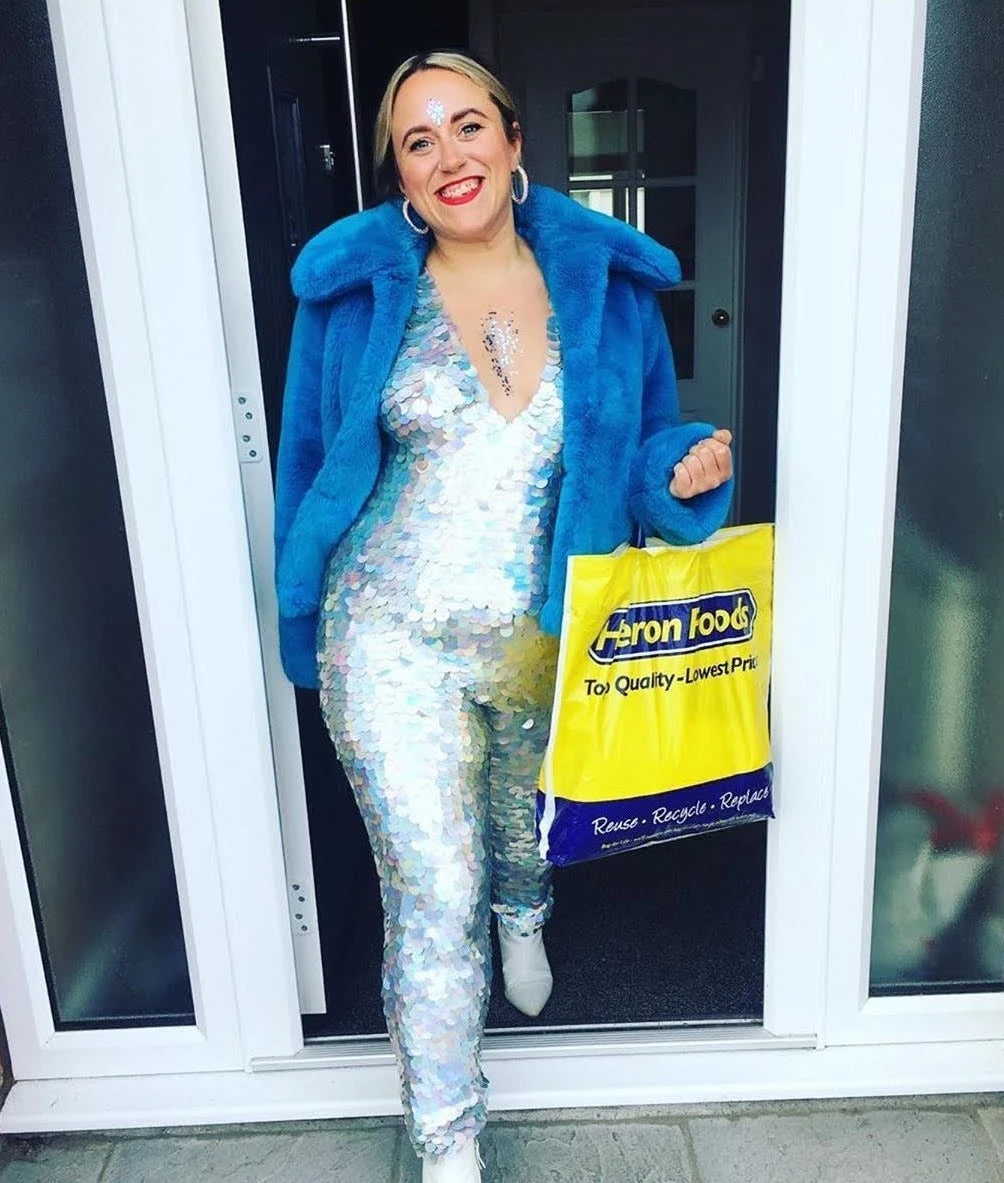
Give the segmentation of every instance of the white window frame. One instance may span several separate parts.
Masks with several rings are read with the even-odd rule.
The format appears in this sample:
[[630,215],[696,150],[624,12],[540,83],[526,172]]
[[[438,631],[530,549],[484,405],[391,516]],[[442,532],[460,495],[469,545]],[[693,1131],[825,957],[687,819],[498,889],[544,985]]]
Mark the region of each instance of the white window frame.
[[925,34],[925,5],[913,0],[882,0],[874,4],[859,248],[856,261],[859,270],[851,401],[847,498],[841,626],[843,650],[837,685],[835,782],[825,1038],[831,1043],[866,1044],[881,1042],[996,1040],[1004,1039],[1004,992],[906,995],[869,998],[875,851],[897,474],[911,268]]
[[[0,784],[0,947],[17,953],[0,958],[0,997],[15,1080],[212,1071],[246,1066],[240,1022],[255,1022],[259,1045],[286,1052],[299,1036],[299,1014],[274,1005],[275,995],[288,996],[292,972],[268,732],[234,440],[184,13],[181,4],[136,5],[124,0],[95,4],[50,0],[48,12],[145,653],[195,1010],[193,1026],[55,1030],[7,781]],[[256,1012],[262,989],[279,983],[265,1010]],[[241,860],[226,861],[231,846],[241,846]]]

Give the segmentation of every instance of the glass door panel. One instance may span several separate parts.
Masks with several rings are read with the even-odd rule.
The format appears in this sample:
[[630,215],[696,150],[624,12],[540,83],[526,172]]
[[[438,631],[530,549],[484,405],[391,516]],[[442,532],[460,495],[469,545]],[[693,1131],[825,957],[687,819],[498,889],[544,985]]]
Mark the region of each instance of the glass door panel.
[[872,994],[1000,989],[1004,981],[1004,728],[1000,727],[1004,685],[1000,657],[1004,640],[1004,400],[1004,361],[999,328],[1004,302],[1004,219],[998,193],[1004,166],[1004,94],[997,82],[1004,45],[1004,9],[970,0],[931,0],[928,12],[892,577],[870,975]]
[[696,219],[697,191],[694,183],[661,187],[647,185],[638,192],[638,228],[664,244],[671,245],[680,262],[684,281],[697,279]]
[[695,292],[692,286],[688,288],[682,286],[658,295],[663,314],[673,345],[673,354],[676,376],[681,381],[693,379],[695,364],[694,351],[695,323]]
[[628,221],[629,191],[626,186],[597,187],[573,189],[570,194],[573,199],[586,208]]
[[697,212],[697,92],[649,78],[629,76],[572,92],[568,97],[566,182],[569,194],[583,206],[625,220],[672,249],[681,263],[683,281],[673,293],[664,293],[660,300],[672,344],[678,379],[685,381],[695,378],[696,338]]
[[568,114],[569,178],[579,180],[578,174],[588,174],[622,172],[629,169],[629,130],[627,82],[622,79],[593,87],[572,94]]
[[660,80],[642,77],[637,82],[638,153],[639,168],[646,177],[694,177],[697,171],[697,90],[682,88]]
[[137,607],[59,97],[45,0],[12,0],[0,7],[0,189],[0,606],[0,747],[13,800],[56,1029],[90,1026],[193,1024],[192,996]]

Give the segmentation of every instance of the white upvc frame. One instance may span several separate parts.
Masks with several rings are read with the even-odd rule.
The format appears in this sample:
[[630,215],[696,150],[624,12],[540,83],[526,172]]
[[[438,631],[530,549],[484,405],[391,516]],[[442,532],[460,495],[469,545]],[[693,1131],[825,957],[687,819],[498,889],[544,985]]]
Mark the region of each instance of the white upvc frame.
[[860,204],[870,12],[874,0],[848,0],[840,7],[823,0],[792,0],[779,389],[772,697],[772,743],[775,755],[777,819],[769,825],[764,1025],[779,1034],[822,1033],[825,1008],[827,919],[835,752],[828,723],[836,717],[835,688],[842,648],[837,590],[844,580],[842,542],[848,480],[847,459],[850,378],[854,362],[855,265]]
[[[221,891],[225,923],[217,934],[231,967],[230,1015],[242,1034],[239,1061],[245,1067],[253,1055],[284,1054],[301,1039],[268,716],[263,689],[261,655],[232,414],[231,397],[185,10],[180,0],[138,6],[130,0],[103,0],[109,59],[116,88],[117,114],[155,371],[161,437],[177,542],[176,559],[185,590],[185,627],[198,708],[215,854],[200,869]],[[63,9],[73,8],[75,0],[58,0]]]
[[[825,910],[828,836],[820,820],[826,810],[812,803],[827,800],[827,767],[813,747],[797,741],[815,723],[808,688],[815,684],[816,666],[807,659],[800,637],[815,627],[803,610],[805,601],[796,564],[786,580],[779,570],[778,603],[789,606],[794,627],[778,634],[778,661],[791,672],[790,692],[774,697],[779,733],[790,741],[778,743],[777,797],[784,805],[771,827],[767,889],[767,959],[765,993],[765,1030],[770,1034],[815,1040],[823,1015],[821,986],[825,952],[824,933],[817,919]],[[250,392],[257,407],[261,396],[253,314],[242,229],[240,191],[226,83],[224,46],[215,0],[186,0],[194,73],[233,389]],[[265,463],[245,472],[244,483],[254,556],[277,767],[296,783],[299,779],[297,740],[290,693],[278,669],[271,581],[271,492]],[[803,284],[813,283],[818,257],[803,240],[834,221],[832,203],[821,210],[806,208],[802,222]],[[834,558],[832,538],[818,535],[803,518],[795,521],[799,552],[816,551],[820,564],[828,562],[832,581],[839,576],[839,554]],[[812,129],[796,119],[790,135],[812,169],[823,164]],[[812,68],[816,88],[840,90],[847,72],[830,61],[824,70],[817,61]],[[817,339],[792,342],[797,366],[813,371],[820,349]],[[817,36],[816,46],[847,42],[843,22],[821,18],[827,29]],[[287,853],[300,861],[310,846],[299,823],[291,836],[287,827]],[[830,659],[835,670],[840,651],[834,625]],[[805,507],[792,498],[786,508],[795,515]],[[811,414],[804,416],[801,428],[811,434]],[[786,521],[779,518],[779,536],[784,536]],[[843,507],[835,504],[833,516],[838,521]],[[289,805],[284,804],[284,819],[293,814]],[[800,786],[799,791],[785,792],[788,784]]]
[[300,1036],[297,1007],[261,1006],[263,990],[289,997],[293,976],[269,742],[223,346],[184,13],[180,4],[49,0],[50,24],[148,673],[195,1010],[193,1026],[55,1031],[7,784],[0,785],[0,947],[0,997],[15,1079],[238,1070],[246,1065],[240,1022],[254,1022],[258,1046],[286,1053]]
[[836,759],[833,805],[833,842],[825,1036],[830,1043],[857,1043],[1004,1039],[1004,992],[869,997],[875,851],[898,457],[905,357],[924,56],[926,5],[919,0],[880,0],[873,10],[864,171],[860,215],[854,373],[852,377],[848,469],[855,477],[848,481],[841,622],[842,658],[837,686]]
[[[294,692],[283,672],[279,656],[277,597],[274,588],[273,479],[262,425],[260,432],[258,462],[242,464],[240,476],[245,506],[245,525],[250,547],[266,695],[271,728],[282,837],[283,873],[287,904],[295,899],[300,917],[291,927],[298,996],[297,1014],[324,1012],[325,1002],[309,829]],[[264,425],[265,415],[255,321],[219,4],[213,0],[185,0],[195,93],[198,103],[206,188],[211,218],[220,302],[231,392],[245,396],[258,423]],[[361,208],[361,178],[356,164],[356,197]],[[354,153],[358,150],[353,109],[352,138]],[[347,70],[349,66],[348,47],[343,43]],[[343,30],[348,26],[343,8]]]
[[[491,1111],[725,1101],[908,1095],[945,1092],[997,1092],[1004,1086],[1004,1059],[1000,1042],[883,1045],[871,1048],[851,1046],[804,1049],[793,1047],[715,1050],[705,1038],[695,1046],[624,1052],[585,1047],[575,1054],[528,1056],[522,1048],[486,1057]],[[212,1073],[64,1081],[31,1081],[16,1084],[0,1114],[0,1133],[38,1132],[389,1115],[399,1113],[396,1067],[387,1055],[344,1067],[313,1068],[308,1065],[279,1071]]]

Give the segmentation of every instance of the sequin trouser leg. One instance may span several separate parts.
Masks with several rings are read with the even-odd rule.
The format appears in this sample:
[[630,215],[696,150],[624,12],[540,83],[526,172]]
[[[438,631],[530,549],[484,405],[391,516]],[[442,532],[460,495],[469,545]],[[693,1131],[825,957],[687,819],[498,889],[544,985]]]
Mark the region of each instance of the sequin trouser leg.
[[491,735],[489,763],[489,825],[492,877],[491,893],[492,907],[501,925],[514,934],[529,935],[540,929],[549,917],[552,906],[550,864],[539,857],[535,829],[535,809],[537,780],[547,743],[549,724],[548,710],[544,707],[506,711],[490,709],[486,713]]
[[[347,635],[327,634],[320,699],[325,720],[364,819],[379,874],[384,914],[383,998],[390,1037],[400,1067],[406,1127],[418,1153],[441,1153],[478,1134],[485,1122],[487,1081],[481,1069],[480,1048],[491,978],[489,910],[493,874],[499,897],[516,921],[539,927],[550,908],[547,872],[532,841],[534,800],[540,732],[523,728],[528,718],[477,706],[456,662],[427,644],[363,628],[350,628]],[[492,835],[498,849],[493,859],[487,832],[489,766],[492,774]],[[521,805],[515,788],[525,772]]]

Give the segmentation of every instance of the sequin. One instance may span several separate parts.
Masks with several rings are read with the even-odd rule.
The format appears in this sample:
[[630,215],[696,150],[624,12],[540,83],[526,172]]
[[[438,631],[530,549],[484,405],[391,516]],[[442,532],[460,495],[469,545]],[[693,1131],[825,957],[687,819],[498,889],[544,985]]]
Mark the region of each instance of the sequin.
[[519,331],[511,312],[504,315],[493,309],[486,314],[482,324],[483,344],[488,355],[491,369],[499,381],[506,397],[512,395],[512,381],[517,375],[516,360],[519,350]]
[[547,356],[539,386],[528,407],[510,422],[496,410],[451,325],[430,276],[423,272],[398,357],[382,394],[380,416],[386,452],[376,488],[328,563],[318,637],[321,704],[328,729],[359,804],[380,876],[384,916],[383,996],[390,1037],[400,1068],[407,1129],[418,1153],[444,1153],[484,1127],[487,1081],[481,1069],[480,1046],[491,980],[489,911],[513,931],[532,933],[547,920],[551,907],[549,867],[538,856],[533,827],[537,773],[546,746],[557,642],[539,631],[535,616],[543,601],[561,470],[563,378],[556,319],[549,318]]

